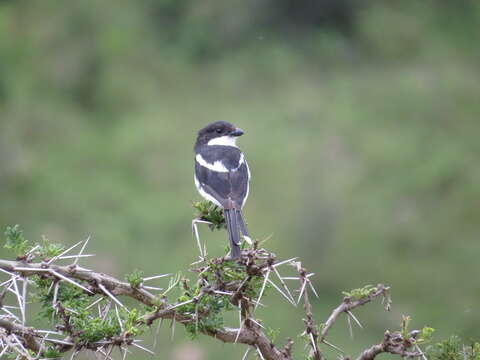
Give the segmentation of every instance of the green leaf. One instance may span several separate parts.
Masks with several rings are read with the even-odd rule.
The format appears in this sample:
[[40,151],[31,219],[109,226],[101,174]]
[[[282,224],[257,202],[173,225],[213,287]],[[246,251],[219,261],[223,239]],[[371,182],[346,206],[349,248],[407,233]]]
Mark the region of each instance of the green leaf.
[[28,240],[26,240],[23,234],[23,230],[21,230],[18,224],[14,226],[7,226],[5,233],[4,232],[6,239],[6,243],[4,247],[11,250],[15,252],[18,257],[25,255],[31,247]]
[[195,215],[196,218],[213,223],[209,225],[211,230],[217,230],[222,229],[226,227],[225,218],[224,219],[223,209],[209,201],[204,200],[199,202],[193,202],[192,205],[197,211]]
[[132,273],[126,275],[125,278],[128,283],[134,288],[137,288],[141,285],[143,281],[143,277],[144,273],[142,270],[135,269]]

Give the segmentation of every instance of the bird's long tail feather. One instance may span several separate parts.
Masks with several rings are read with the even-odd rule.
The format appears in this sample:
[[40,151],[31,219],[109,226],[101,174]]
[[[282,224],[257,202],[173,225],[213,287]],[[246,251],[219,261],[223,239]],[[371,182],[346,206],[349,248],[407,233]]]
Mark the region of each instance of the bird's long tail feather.
[[224,209],[224,214],[231,245],[231,257],[235,259],[239,258],[241,254],[240,243],[240,229],[239,225],[237,211],[239,210],[233,209]]

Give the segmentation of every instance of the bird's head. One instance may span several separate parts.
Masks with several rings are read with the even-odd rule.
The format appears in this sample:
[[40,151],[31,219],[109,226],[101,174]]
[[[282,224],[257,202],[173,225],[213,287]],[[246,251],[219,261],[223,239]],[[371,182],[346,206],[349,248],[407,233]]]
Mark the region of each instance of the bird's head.
[[232,146],[236,146],[236,141],[238,137],[244,134],[243,130],[226,121],[218,121],[207,125],[198,132],[198,134],[196,146],[207,145],[217,145]]

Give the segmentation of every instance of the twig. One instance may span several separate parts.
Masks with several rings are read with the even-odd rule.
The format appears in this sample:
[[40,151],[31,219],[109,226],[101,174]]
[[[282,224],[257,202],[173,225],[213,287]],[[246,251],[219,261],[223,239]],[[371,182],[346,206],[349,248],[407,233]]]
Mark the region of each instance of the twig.
[[[363,305],[388,292],[389,288],[381,284],[379,284],[369,295],[359,299],[353,299],[349,297],[345,297],[342,302],[338,307],[334,309],[329,317],[326,322],[321,332],[321,342],[327,335],[329,330],[335,322],[341,313],[347,313],[355,308]],[[353,315],[352,319],[356,319]],[[360,321],[358,323],[361,328]]]

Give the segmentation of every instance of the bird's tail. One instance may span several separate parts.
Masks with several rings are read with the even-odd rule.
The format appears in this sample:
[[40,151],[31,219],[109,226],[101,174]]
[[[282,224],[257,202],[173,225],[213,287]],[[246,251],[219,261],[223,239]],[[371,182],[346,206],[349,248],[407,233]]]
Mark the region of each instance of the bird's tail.
[[235,259],[240,257],[241,253],[240,244],[241,246],[240,231],[249,243],[250,238],[247,227],[243,217],[242,211],[238,209],[225,209],[224,211],[227,228],[231,244],[231,256]]
[[238,217],[236,213],[238,211],[235,209],[224,209],[224,214],[230,241],[231,245],[231,258],[235,259],[239,258],[241,254],[240,243],[240,230],[238,221]]

